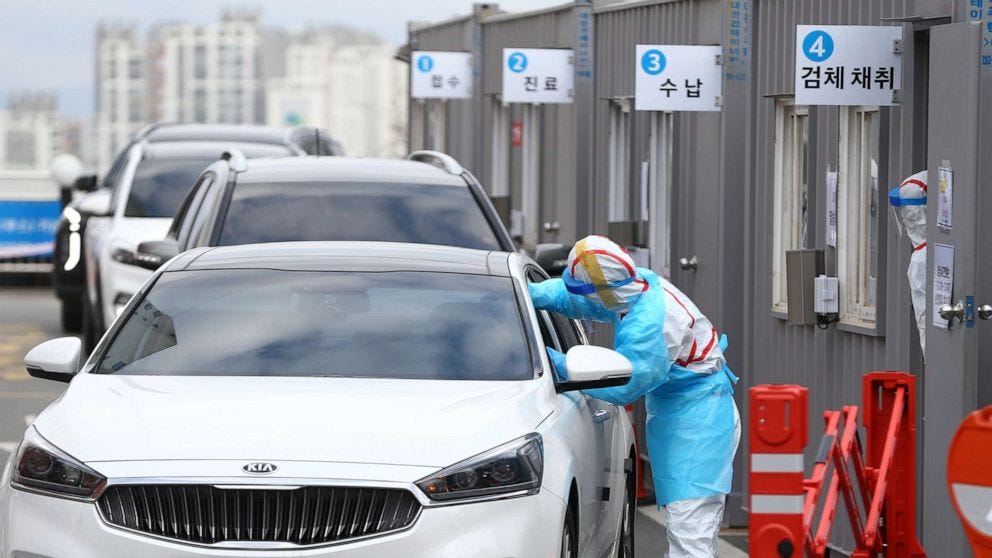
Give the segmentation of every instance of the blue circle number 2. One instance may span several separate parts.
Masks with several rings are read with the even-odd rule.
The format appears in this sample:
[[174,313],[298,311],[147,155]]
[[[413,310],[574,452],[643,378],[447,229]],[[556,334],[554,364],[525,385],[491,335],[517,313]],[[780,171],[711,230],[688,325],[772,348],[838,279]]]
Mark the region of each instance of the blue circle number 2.
[[808,33],[803,42],[803,51],[806,57],[814,62],[822,62],[828,59],[832,54],[834,50],[834,42],[831,36],[827,32],[820,30],[816,30]]
[[650,75],[657,75],[664,71],[667,63],[666,56],[659,50],[653,49],[647,51],[642,55],[641,62],[641,66],[644,72]]
[[430,71],[434,65],[432,57],[427,55],[423,55],[417,59],[417,66],[420,71],[425,73]]
[[519,73],[525,70],[528,64],[528,60],[525,54],[518,52],[513,52],[508,58],[508,66],[510,70],[516,73]]

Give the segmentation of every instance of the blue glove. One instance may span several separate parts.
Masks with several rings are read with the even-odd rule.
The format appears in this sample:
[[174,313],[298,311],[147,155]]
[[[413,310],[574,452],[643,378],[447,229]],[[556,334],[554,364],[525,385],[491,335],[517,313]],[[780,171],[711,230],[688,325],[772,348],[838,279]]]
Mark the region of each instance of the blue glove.
[[563,382],[568,381],[566,362],[566,354],[549,347],[546,349],[554,369],[558,381]]

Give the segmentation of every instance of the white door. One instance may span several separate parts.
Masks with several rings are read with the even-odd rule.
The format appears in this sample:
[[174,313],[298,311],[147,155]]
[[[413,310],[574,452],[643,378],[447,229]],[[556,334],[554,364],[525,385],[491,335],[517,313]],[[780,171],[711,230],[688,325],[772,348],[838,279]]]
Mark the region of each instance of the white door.
[[523,217],[523,248],[533,251],[539,241],[539,229],[541,216],[540,207],[540,177],[541,109],[540,105],[524,105],[522,109],[521,175],[521,210]]

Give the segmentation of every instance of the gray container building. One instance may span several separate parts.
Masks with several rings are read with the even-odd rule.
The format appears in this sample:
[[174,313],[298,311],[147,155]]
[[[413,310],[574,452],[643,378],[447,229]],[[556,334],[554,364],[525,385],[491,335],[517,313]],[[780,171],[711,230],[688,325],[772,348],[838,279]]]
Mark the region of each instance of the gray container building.
[[[974,13],[973,0],[639,0],[604,4],[581,1],[525,14],[502,14],[494,6],[476,7],[471,17],[411,30],[408,49],[472,51],[478,73],[474,99],[444,103],[443,137],[428,132],[430,104],[411,99],[410,147],[446,148],[481,178],[526,250],[541,242],[569,243],[590,233],[606,234],[632,248],[637,258],[672,278],[730,338],[729,363],[742,379],[736,393],[747,425],[746,389],[764,383],[797,383],[810,388],[810,443],[806,456],[807,472],[815,457],[823,411],[861,402],[861,376],[872,370],[907,370],[918,377],[917,529],[930,556],[970,556],[959,521],[952,509],[945,480],[947,449],[955,429],[966,414],[992,401],[992,323],[972,315],[949,330],[934,327],[930,311],[925,355],[916,329],[906,272],[913,248],[888,206],[887,192],[913,173],[928,169],[932,187],[940,165],[954,169],[954,227],[937,228],[936,194],[928,207],[928,242],[955,246],[954,302],[972,296],[975,307],[992,303],[992,252],[984,239],[992,238],[992,226],[980,217],[989,211],[989,188],[982,183],[992,139],[983,97],[992,93],[992,32],[987,13]],[[802,106],[794,103],[796,25],[893,25],[901,28],[902,81],[895,106]],[[723,45],[722,112],[700,113],[640,112],[633,107],[636,44]],[[565,105],[505,105],[500,98],[503,48],[572,48],[576,55],[575,102]],[[787,250],[818,250],[823,274],[839,278],[840,320],[824,327],[796,324],[795,284],[788,282]],[[730,524],[746,524],[746,434],[736,464],[735,492],[727,505]],[[844,551],[854,547],[842,509],[836,518],[832,547]],[[928,273],[932,276],[934,250],[930,247]]]

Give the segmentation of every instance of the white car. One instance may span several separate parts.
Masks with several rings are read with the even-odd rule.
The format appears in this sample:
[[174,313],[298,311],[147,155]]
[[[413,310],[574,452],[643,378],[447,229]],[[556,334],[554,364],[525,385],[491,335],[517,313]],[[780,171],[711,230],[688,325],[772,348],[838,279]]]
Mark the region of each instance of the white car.
[[202,125],[159,125],[129,146],[113,165],[105,181],[110,187],[110,196],[100,200],[106,206],[95,211],[87,223],[83,245],[87,277],[83,301],[83,337],[90,349],[131,297],[150,275],[149,271],[135,264],[134,253],[140,242],[165,238],[174,214],[202,171],[227,151],[238,150],[247,157],[281,157],[307,154],[292,133],[306,130],[246,126]]
[[[411,558],[632,556],[633,546],[635,440],[625,409],[583,395],[578,389],[623,384],[630,378],[631,363],[612,350],[587,345],[580,324],[532,308],[525,284],[545,277],[535,262],[519,254],[411,244],[300,242],[195,249],[178,255],[153,274],[118,318],[78,373],[79,340],[60,338],[35,347],[25,359],[32,376],[71,382],[64,395],[36,418],[0,477],[0,557],[177,557],[181,556]],[[558,380],[545,348],[566,352],[569,381]]]

